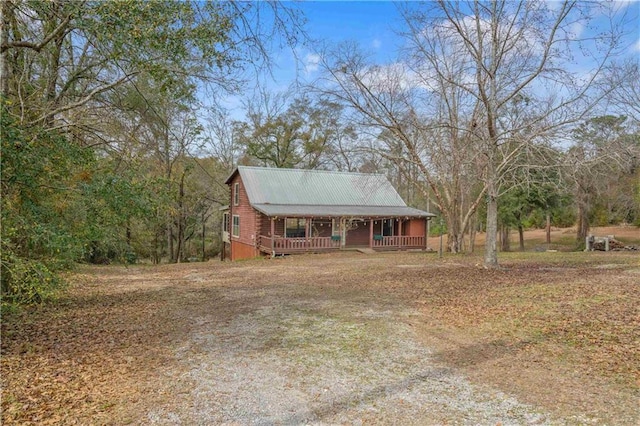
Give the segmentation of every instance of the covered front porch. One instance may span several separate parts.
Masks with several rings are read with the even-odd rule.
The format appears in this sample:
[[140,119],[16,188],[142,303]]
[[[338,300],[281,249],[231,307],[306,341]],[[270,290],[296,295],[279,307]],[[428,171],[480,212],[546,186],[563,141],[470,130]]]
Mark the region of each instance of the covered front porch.
[[350,249],[365,248],[376,250],[401,250],[416,249],[423,250],[427,249],[426,222],[429,218],[421,217],[275,217],[262,216],[261,221],[261,233],[257,237],[257,244],[260,251],[273,256],[306,252],[321,252]]

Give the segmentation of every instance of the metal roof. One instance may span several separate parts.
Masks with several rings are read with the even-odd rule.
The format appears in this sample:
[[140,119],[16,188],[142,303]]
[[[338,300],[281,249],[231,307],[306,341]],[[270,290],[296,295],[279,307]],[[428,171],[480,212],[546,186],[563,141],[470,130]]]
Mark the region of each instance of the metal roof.
[[239,173],[250,202],[253,207],[270,216],[274,215],[355,216],[365,215],[370,216],[402,216],[423,217],[436,216],[426,212],[408,207],[384,175],[314,170],[272,168],[239,166],[226,181],[229,185],[236,173]]
[[247,167],[239,166],[238,170],[241,176],[251,204],[334,205],[383,206],[407,206],[388,181],[385,176],[377,174],[352,173],[312,170]]
[[340,217],[344,216],[361,217],[434,217],[435,215],[424,211],[409,207],[403,206],[337,206],[315,205],[284,205],[262,204],[253,204],[254,208],[268,216],[296,216],[305,217],[309,216],[324,217]]

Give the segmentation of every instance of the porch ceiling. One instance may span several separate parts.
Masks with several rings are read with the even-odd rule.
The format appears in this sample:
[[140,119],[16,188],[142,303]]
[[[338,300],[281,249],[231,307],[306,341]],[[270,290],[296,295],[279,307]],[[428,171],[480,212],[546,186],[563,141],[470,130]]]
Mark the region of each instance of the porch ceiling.
[[324,205],[294,205],[272,204],[252,204],[255,209],[268,216],[287,216],[310,217],[341,217],[345,216],[356,217],[418,217],[424,218],[435,217],[435,215],[418,209],[404,206],[346,206]]

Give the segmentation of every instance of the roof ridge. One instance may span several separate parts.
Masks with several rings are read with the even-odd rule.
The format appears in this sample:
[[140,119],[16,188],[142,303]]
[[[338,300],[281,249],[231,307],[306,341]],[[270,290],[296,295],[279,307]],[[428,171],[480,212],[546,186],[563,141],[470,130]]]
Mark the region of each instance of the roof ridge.
[[237,166],[238,169],[255,169],[275,171],[289,171],[308,172],[321,173],[344,174],[353,175],[376,176],[380,176],[387,177],[382,173],[371,173],[361,172],[339,171],[316,169],[307,169],[287,168],[283,168],[264,166],[243,166]]
[[284,206],[321,206],[344,207],[351,207],[355,206],[368,207],[389,207],[393,208],[398,207],[404,207],[415,208],[409,206],[404,203],[403,205],[397,204],[399,205],[390,205],[378,204],[374,205],[366,204],[320,204],[290,203],[278,203],[263,202],[259,203],[255,203],[254,205]]

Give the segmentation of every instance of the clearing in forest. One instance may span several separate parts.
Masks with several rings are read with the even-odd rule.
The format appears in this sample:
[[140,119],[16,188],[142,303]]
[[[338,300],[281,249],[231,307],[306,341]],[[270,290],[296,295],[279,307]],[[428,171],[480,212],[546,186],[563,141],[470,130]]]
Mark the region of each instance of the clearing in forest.
[[82,267],[72,276],[73,288],[57,302],[2,318],[2,424],[90,423],[199,424],[216,423],[257,424],[340,423],[461,424],[572,424],[594,423],[637,424],[640,420],[636,403],[640,395],[640,264],[635,253],[548,253],[502,254],[502,270],[484,270],[479,256],[445,256],[423,253],[351,253],[294,256],[282,259],[132,267]]

